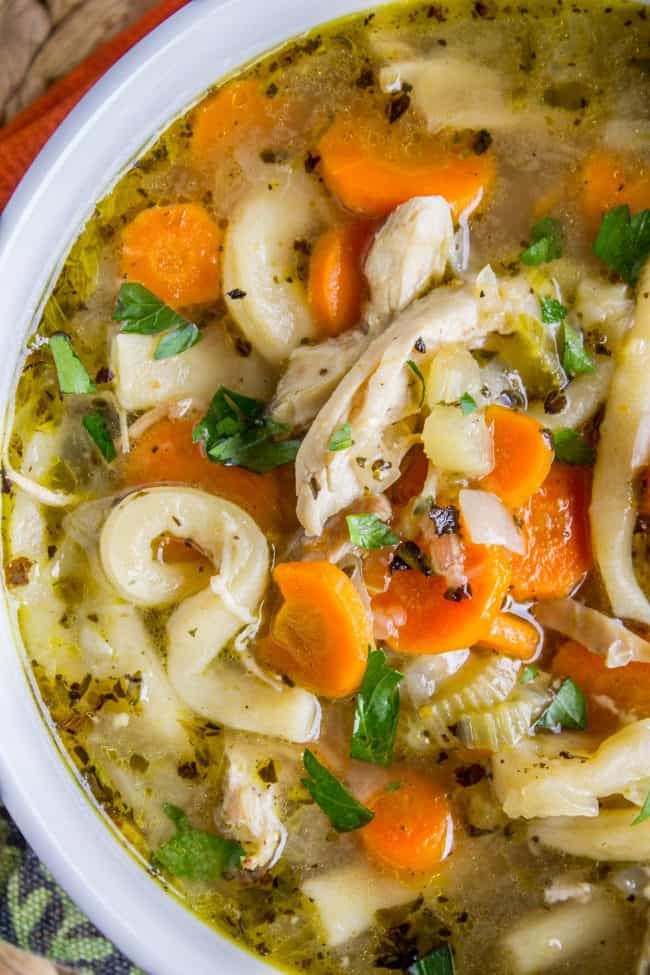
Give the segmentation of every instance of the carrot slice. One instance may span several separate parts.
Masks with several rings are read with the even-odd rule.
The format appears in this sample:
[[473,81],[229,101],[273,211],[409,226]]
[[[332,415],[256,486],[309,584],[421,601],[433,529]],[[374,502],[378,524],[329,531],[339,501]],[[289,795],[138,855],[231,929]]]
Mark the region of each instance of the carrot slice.
[[393,785],[373,796],[367,804],[374,813],[374,819],[360,831],[359,836],[367,853],[381,866],[401,873],[432,874],[450,852],[453,836],[453,823],[449,804],[442,788],[428,777],[409,770]]
[[427,477],[429,463],[422,446],[418,444],[409,451],[404,460],[400,477],[388,490],[389,497],[393,505],[398,506],[404,505],[421,493]]
[[470,596],[449,590],[444,578],[436,575],[428,576],[417,570],[397,571],[392,576],[388,590],[373,599],[372,607],[393,625],[389,627],[393,632],[385,641],[396,651],[407,654],[435,654],[472,646],[484,637],[503,602],[510,582],[510,558],[503,548],[492,546],[473,545],[466,548],[465,568]]
[[626,169],[625,159],[605,150],[596,150],[588,156],[583,166],[581,174],[581,197],[582,207],[586,218],[594,228],[598,225],[603,214],[616,206],[627,204],[633,214],[650,206],[650,170],[634,166],[632,172]]
[[493,438],[495,466],[491,473],[481,479],[481,487],[496,494],[505,504],[512,508],[521,507],[541,487],[550,471],[554,454],[542,425],[527,415],[505,407],[494,405],[486,409],[486,419],[492,430]]
[[512,595],[520,601],[560,598],[567,596],[582,580],[591,567],[592,559],[588,513],[591,489],[591,474],[587,469],[565,464],[555,461],[543,485],[517,513],[527,546],[526,556],[513,555]]
[[541,634],[534,624],[513,613],[500,612],[496,614],[490,625],[485,638],[480,641],[481,645],[491,648],[511,657],[522,660],[530,660],[537,656],[541,643]]
[[220,255],[224,234],[201,204],[192,203],[167,206],[155,206],[143,211],[125,228],[122,236],[121,271],[124,277],[143,285],[163,301],[175,308],[213,301],[219,297],[221,288],[221,266]]
[[278,532],[292,530],[295,526],[295,491],[292,468],[282,468],[260,475],[241,468],[212,463],[204,454],[201,445],[192,442],[193,420],[185,418],[177,420],[164,419],[149,428],[137,441],[130,452],[121,461],[121,475],[124,483],[131,486],[167,481],[189,484],[219,495],[237,504],[249,513],[265,531]]
[[271,133],[278,112],[272,100],[264,95],[258,80],[250,78],[241,80],[236,80],[226,85],[198,108],[194,117],[191,144],[193,154],[198,157],[203,156],[216,150],[226,152],[233,148],[234,144],[256,130],[261,133]]
[[326,231],[317,241],[310,260],[308,287],[308,298],[311,311],[318,325],[328,336],[336,336],[357,324],[360,320],[362,303],[366,288],[362,267],[363,260],[376,225],[368,221],[356,221]]
[[410,145],[400,151],[390,151],[395,148],[394,139],[383,119],[354,119],[338,118],[319,142],[322,174],[328,187],[344,206],[357,213],[378,217],[386,216],[397,206],[416,196],[425,195],[440,195],[447,199],[456,217],[474,201],[480,192],[486,193],[493,184],[496,173],[495,161],[491,151],[482,155],[466,154],[440,139],[431,137],[416,147]]
[[640,718],[650,717],[650,663],[632,662],[623,667],[608,669],[603,658],[591,652],[575,641],[567,641],[562,645],[553,659],[551,667],[553,674],[560,677],[571,677],[589,697],[605,696],[609,698],[621,709],[633,712]]
[[345,697],[355,692],[361,684],[367,664],[368,650],[373,644],[372,632],[366,611],[360,596],[347,575],[332,563],[323,561],[279,563],[272,573],[285,601],[274,619],[270,640],[263,642],[258,652],[265,663],[288,677],[298,685],[328,698]]

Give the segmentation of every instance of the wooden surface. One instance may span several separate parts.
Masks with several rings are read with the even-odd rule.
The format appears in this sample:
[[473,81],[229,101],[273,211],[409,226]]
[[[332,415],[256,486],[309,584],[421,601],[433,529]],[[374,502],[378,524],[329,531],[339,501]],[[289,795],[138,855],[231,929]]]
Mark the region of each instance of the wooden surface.
[[6,122],[45,90],[49,84],[65,74],[88,55],[100,42],[111,37],[146,10],[155,5],[156,0],[0,0],[0,124]]

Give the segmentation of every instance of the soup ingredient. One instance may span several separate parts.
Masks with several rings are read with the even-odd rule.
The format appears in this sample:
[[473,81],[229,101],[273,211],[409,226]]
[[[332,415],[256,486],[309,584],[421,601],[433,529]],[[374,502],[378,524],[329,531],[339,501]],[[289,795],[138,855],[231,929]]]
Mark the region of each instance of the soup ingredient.
[[494,453],[493,438],[484,413],[480,412],[465,414],[458,406],[438,405],[432,407],[423,427],[422,438],[426,455],[432,464],[440,470],[463,475],[469,478],[480,478],[486,476],[494,466]]
[[381,650],[374,650],[369,653],[366,672],[356,700],[350,756],[355,759],[386,767],[391,765],[400,707],[400,695],[398,687],[404,677],[401,672],[388,666],[386,654]]
[[375,549],[389,546],[398,545],[400,541],[399,537],[392,532],[391,528],[376,515],[372,514],[346,515],[346,521],[351,542],[355,545],[367,549]]
[[520,555],[524,555],[526,551],[525,542],[510,513],[496,495],[487,491],[462,488],[459,494],[459,504],[463,520],[463,527],[472,543],[487,545],[500,545],[507,549]]
[[607,666],[606,661],[572,639],[563,643],[552,661],[553,674],[563,677],[570,677],[581,686],[584,692],[591,698],[603,696],[611,700],[621,710],[635,714],[639,717],[650,717],[650,663],[633,662],[613,669]]
[[562,598],[570,593],[584,577],[592,565],[588,512],[591,475],[583,468],[570,466],[556,461],[544,483],[517,515],[527,546],[526,555],[512,557],[512,596],[519,601]]
[[338,116],[319,143],[322,174],[329,189],[346,208],[358,213],[374,217],[386,216],[399,205],[417,196],[442,196],[447,200],[456,218],[482,194],[487,194],[495,178],[496,168],[493,156],[489,152],[482,155],[466,154],[447,146],[443,140],[431,138],[418,153],[410,154],[389,145],[385,121],[378,117],[350,117]]
[[329,451],[336,451],[348,449],[354,444],[352,436],[352,429],[350,423],[343,423],[334,433],[328,447]]
[[304,768],[309,777],[301,780],[313,799],[324,811],[337,832],[347,832],[357,830],[369,823],[373,818],[373,812],[358,802],[326,768],[318,760],[308,748],[303,755]]
[[557,691],[552,701],[544,711],[536,723],[536,729],[545,729],[557,733],[564,729],[584,730],[587,726],[587,712],[586,701],[583,691],[571,678],[567,678]]
[[646,819],[650,818],[650,791],[644,801],[642,808],[638,814],[632,822],[633,826],[642,824]]
[[155,206],[142,211],[122,232],[121,272],[129,281],[139,283],[163,302],[175,308],[207,303],[217,299],[221,292],[221,266],[220,255],[223,239],[222,232],[204,207],[196,202],[165,206]]
[[465,649],[444,654],[415,657],[404,666],[404,687],[414,707],[418,708],[429,700],[440,686],[450,677],[459,671],[467,662],[470,656],[470,651]]
[[634,807],[622,809],[603,809],[598,816],[592,819],[580,819],[580,828],[576,830],[576,819],[569,816],[550,817],[532,822],[529,827],[529,835],[542,845],[575,856],[603,862],[646,862],[650,860],[650,821],[646,820],[633,827]]
[[[579,375],[556,396],[551,393],[552,399],[546,403],[530,403],[528,414],[553,433],[559,429],[578,429],[593,418],[606,399],[614,369],[614,363],[611,358],[600,356],[595,358],[593,372]],[[547,405],[554,411],[548,412]]]
[[442,944],[427,955],[414,963],[408,970],[409,975],[454,975],[454,970],[453,955],[451,949],[448,944]]
[[115,459],[117,455],[105,415],[101,410],[93,410],[86,414],[81,421],[83,425],[105,460],[110,463]]
[[491,624],[487,636],[480,642],[499,652],[520,660],[529,660],[537,655],[542,639],[540,631],[529,621],[513,613],[501,612],[496,614]]
[[636,578],[632,557],[632,538],[636,521],[636,505],[634,495],[634,478],[648,460],[648,418],[650,414],[650,385],[647,381],[650,364],[650,269],[646,266],[641,277],[637,299],[635,323],[619,353],[604,420],[600,429],[600,439],[590,514],[594,552],[615,615],[650,624],[650,605]]
[[193,441],[203,443],[207,457],[215,463],[239,466],[251,471],[261,474],[293,461],[299,449],[300,441],[296,439],[278,439],[289,432],[288,428],[267,416],[265,404],[221,386],[213,398],[206,414],[194,429]]
[[581,173],[582,205],[586,217],[593,228],[597,227],[606,213],[622,205],[628,205],[632,213],[636,214],[650,204],[650,179],[645,171],[629,164],[623,157],[604,150],[596,150],[587,157]]
[[306,288],[298,276],[296,242],[312,240],[334,221],[331,204],[316,178],[304,172],[277,165],[266,169],[263,185],[256,184],[237,204],[230,221],[224,245],[223,287],[229,312],[255,349],[274,366],[280,366],[303,340],[317,338],[318,329],[310,310]]
[[255,133],[262,135],[270,134],[277,119],[277,109],[272,100],[264,96],[259,80],[252,78],[235,80],[225,85],[211,98],[201,104],[195,113],[192,129],[192,152],[201,161],[217,152],[224,155],[233,151],[237,143]]
[[388,590],[373,599],[373,609],[378,609],[391,621],[393,630],[386,641],[396,652],[411,654],[434,654],[465,648],[474,644],[485,637],[496,614],[500,610],[510,582],[510,559],[503,549],[497,546],[467,545],[465,552],[465,564],[466,586],[459,590],[450,590],[444,578],[436,575],[428,576],[413,570],[393,573]]
[[426,385],[424,377],[417,363],[414,360],[408,359],[405,365],[412,371],[420,385],[420,394],[418,403],[418,407],[421,409],[424,404]]
[[50,337],[49,346],[54,360],[60,392],[64,395],[69,394],[87,394],[95,392],[96,388],[89,375],[86,368],[74,349],[70,337],[60,332]]
[[365,221],[356,221],[330,229],[319,238],[312,252],[309,265],[308,294],[309,305],[313,318],[324,334],[331,336],[336,336],[360,323],[365,284],[362,268],[363,259],[375,225]]
[[285,601],[276,615],[270,639],[263,642],[260,651],[261,658],[276,670],[288,676],[295,683],[323,696],[332,698],[347,697],[359,688],[365,673],[369,649],[373,644],[371,625],[361,597],[346,573],[330,562],[283,562],[276,566],[273,575]]
[[259,775],[260,764],[260,749],[252,748],[245,743],[234,740],[226,745],[226,771],[224,777],[224,794],[219,817],[227,827],[230,834],[247,844],[247,854],[242,864],[243,870],[268,870],[277,863],[284,849],[287,838],[287,831],[278,816],[276,809],[278,783],[265,783]]
[[650,251],[650,210],[643,210],[631,218],[629,206],[624,205],[615,208],[604,215],[594,245],[594,252],[601,261],[616,271],[623,279],[631,284],[636,283],[644,263]]
[[463,408],[464,397],[472,398],[479,396],[482,383],[480,367],[470,352],[462,346],[451,345],[442,348],[433,358],[428,370],[426,389],[426,401],[430,408],[440,403],[449,404],[459,403],[464,416],[474,411]]
[[173,876],[186,877],[193,880],[212,881],[224,874],[236,870],[240,865],[245,852],[240,844],[193,827],[184,811],[176,806],[168,803],[163,807],[165,813],[175,826],[175,834],[156,851],[154,859],[156,864]]
[[541,681],[537,686],[516,686],[508,699],[484,711],[470,712],[464,715],[455,726],[455,732],[460,742],[467,748],[497,752],[517,745],[524,737],[529,735],[536,719],[543,710],[548,700],[548,695]]
[[553,430],[553,445],[557,459],[568,464],[591,466],[595,463],[596,451],[584,438],[580,433],[572,429],[561,428]]
[[562,365],[567,375],[572,378],[583,373],[592,373],[595,367],[591,358],[584,348],[584,337],[581,331],[564,320],[562,327],[563,347]]
[[520,254],[520,260],[524,265],[534,266],[554,260],[562,256],[564,248],[564,235],[561,226],[558,221],[550,217],[544,217],[532,226],[531,232],[532,244]]
[[450,808],[442,787],[424,775],[409,770],[399,774],[396,787],[383,790],[370,799],[369,806],[375,816],[360,834],[363,845],[370,857],[383,867],[402,873],[430,874],[434,872],[450,851],[453,838],[453,827]]
[[605,658],[605,665],[607,669],[624,667],[633,661],[650,663],[650,643],[627,628],[620,622],[573,599],[563,599],[535,607],[535,615],[544,626],[561,632],[582,644],[591,652]]
[[185,351],[200,341],[202,334],[196,325],[181,316],[141,285],[132,283],[121,285],[112,319],[123,323],[121,331],[125,333],[147,335],[157,335],[164,333],[156,345],[153,358],[157,360],[165,359]]
[[448,202],[441,196],[425,196],[412,199],[396,208],[375,235],[364,268],[370,291],[370,305],[366,313],[371,330],[376,331],[423,294],[428,287],[441,281],[447,269],[455,264],[455,245],[453,221]]

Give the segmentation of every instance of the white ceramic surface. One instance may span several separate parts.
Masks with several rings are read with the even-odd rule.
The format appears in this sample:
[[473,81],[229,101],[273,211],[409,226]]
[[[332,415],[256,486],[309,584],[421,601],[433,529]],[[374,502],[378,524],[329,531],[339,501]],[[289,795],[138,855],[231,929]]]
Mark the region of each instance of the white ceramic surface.
[[[131,51],[83,100],[40,154],[0,219],[0,404],[4,410],[12,389],[22,349],[68,249],[99,197],[103,196],[129,161],[171,120],[192,103],[213,82],[260,53],[321,22],[369,6],[368,0],[194,0]],[[11,608],[0,605],[0,795],[37,854],[83,910],[124,953],[150,975],[253,975],[269,971],[269,967],[243,952],[198,921],[156,884],[122,846],[71,774],[39,711],[24,666]]]

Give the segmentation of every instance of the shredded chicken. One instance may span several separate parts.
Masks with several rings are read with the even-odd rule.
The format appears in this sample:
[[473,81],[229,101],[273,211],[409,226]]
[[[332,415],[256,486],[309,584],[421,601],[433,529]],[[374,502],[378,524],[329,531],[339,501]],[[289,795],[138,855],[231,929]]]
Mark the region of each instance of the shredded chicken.
[[230,753],[225,778],[225,790],[219,817],[233,836],[254,850],[246,856],[242,863],[244,869],[251,871],[271,868],[280,858],[287,840],[287,831],[276,814],[274,788],[262,782],[254,766],[237,753]]

